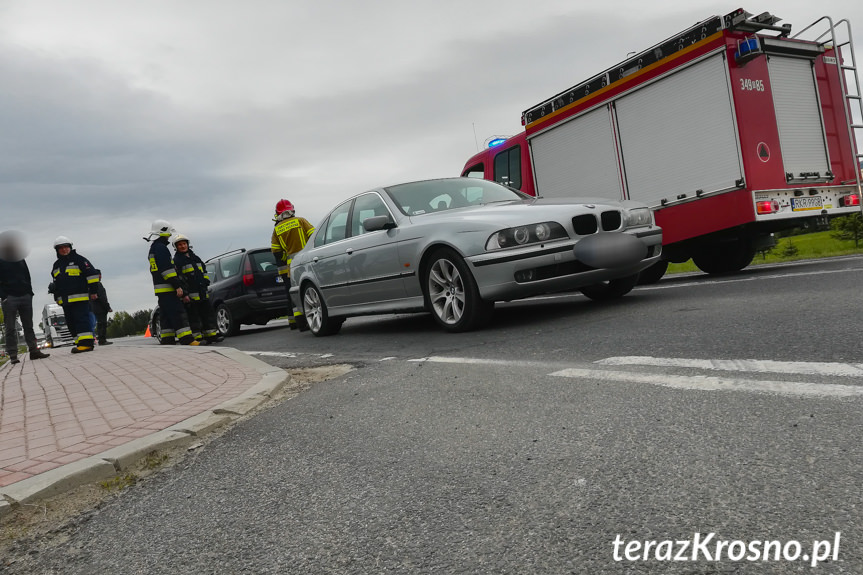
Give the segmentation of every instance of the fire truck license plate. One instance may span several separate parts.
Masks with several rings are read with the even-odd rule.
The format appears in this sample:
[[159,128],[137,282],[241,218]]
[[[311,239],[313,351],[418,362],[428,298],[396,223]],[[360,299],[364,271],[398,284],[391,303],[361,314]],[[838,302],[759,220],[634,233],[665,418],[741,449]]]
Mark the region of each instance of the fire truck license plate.
[[819,209],[823,208],[823,199],[819,196],[809,196],[807,197],[791,198],[792,207],[792,211],[801,211]]

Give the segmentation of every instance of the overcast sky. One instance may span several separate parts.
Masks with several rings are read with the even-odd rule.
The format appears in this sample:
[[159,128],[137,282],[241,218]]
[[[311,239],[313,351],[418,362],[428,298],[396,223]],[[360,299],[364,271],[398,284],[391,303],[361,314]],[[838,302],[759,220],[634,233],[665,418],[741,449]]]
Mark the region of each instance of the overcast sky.
[[722,15],[740,7],[754,13],[770,11],[799,30],[824,15],[850,19],[863,43],[863,4],[858,0],[797,1],[745,5],[697,0],[608,0],[604,2],[573,0],[0,0],[0,230],[19,229],[28,236],[37,314],[47,302],[55,236],[68,235],[77,250],[100,269],[114,310],[131,312],[156,306],[147,265],[148,244],[142,241],[154,219],[165,218],[189,238],[203,260],[233,248],[269,245],[275,202],[286,197],[315,225],[341,199],[374,187],[418,179],[459,175],[465,162],[489,136],[518,133],[521,111],[712,15]]

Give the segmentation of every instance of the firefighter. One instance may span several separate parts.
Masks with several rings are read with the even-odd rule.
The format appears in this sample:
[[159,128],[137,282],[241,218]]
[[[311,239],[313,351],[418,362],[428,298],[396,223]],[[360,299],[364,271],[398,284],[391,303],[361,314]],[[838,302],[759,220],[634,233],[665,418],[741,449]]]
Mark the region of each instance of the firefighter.
[[216,327],[216,317],[210,301],[207,289],[210,281],[204,262],[192,251],[188,237],[178,233],[172,241],[175,248],[174,261],[177,272],[189,293],[183,298],[193,335],[198,342],[215,343],[223,340]]
[[59,236],[53,241],[57,257],[52,269],[53,291],[57,303],[62,306],[68,327],[73,334],[75,345],[72,349],[72,353],[88,352],[94,350],[95,340],[90,321],[90,301],[97,298],[101,274],[87,259],[76,252],[70,239],[64,236]]
[[95,332],[97,341],[99,345],[112,345],[113,343],[107,339],[108,314],[113,311],[108,300],[107,293],[104,287],[104,283],[100,281],[97,287],[97,292],[98,298],[91,300],[91,312],[95,317],[96,323]]
[[291,202],[282,198],[276,205],[274,218],[275,224],[271,242],[271,250],[276,259],[280,263],[279,274],[283,280],[288,298],[288,305],[291,316],[289,320],[289,327],[293,330],[298,328],[302,331],[307,331],[308,327],[302,312],[302,302],[299,310],[294,310],[293,303],[290,296],[291,281],[290,276],[290,266],[293,255],[302,249],[315,229],[305,218],[295,217],[295,209]]
[[161,326],[160,343],[170,345],[178,342],[183,345],[200,345],[193,336],[182,300],[186,294],[173,262],[168,245],[173,229],[170,223],[165,220],[157,220],[152,223],[150,234],[143,239],[151,243],[148,255],[155,295],[158,299]]

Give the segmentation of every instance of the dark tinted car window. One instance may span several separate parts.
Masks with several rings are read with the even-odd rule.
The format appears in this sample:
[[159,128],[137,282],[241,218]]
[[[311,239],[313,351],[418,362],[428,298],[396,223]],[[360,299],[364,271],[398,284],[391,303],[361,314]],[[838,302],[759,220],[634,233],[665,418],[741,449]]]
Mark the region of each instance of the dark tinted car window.
[[253,267],[253,271],[278,271],[278,265],[272,252],[270,251],[262,251],[249,254]]
[[241,252],[236,254],[233,254],[220,259],[219,262],[220,280],[238,275],[240,272],[240,268],[243,255]]
[[494,162],[494,181],[505,184],[517,189],[521,189],[521,174],[520,151],[520,146],[515,146],[496,155]]

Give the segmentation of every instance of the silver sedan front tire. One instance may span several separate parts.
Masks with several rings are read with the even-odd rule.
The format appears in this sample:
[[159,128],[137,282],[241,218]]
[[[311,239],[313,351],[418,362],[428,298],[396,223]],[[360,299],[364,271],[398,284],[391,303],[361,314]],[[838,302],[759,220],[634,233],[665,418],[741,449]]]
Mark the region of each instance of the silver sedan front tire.
[[438,324],[448,331],[453,332],[469,331],[480,326],[490,318],[494,306],[494,302],[487,302],[481,299],[475,280],[463,258],[452,249],[444,248],[434,253],[429,262],[425,276],[425,288],[428,307]]

